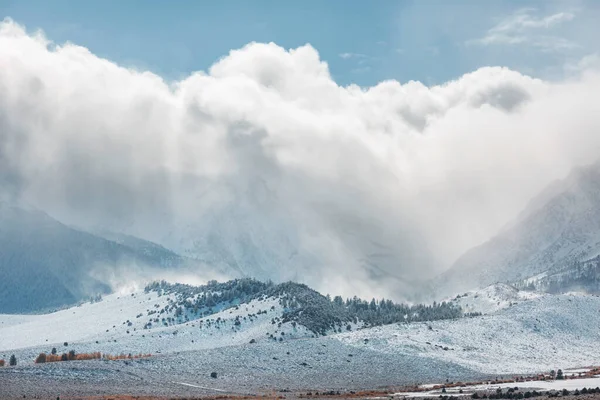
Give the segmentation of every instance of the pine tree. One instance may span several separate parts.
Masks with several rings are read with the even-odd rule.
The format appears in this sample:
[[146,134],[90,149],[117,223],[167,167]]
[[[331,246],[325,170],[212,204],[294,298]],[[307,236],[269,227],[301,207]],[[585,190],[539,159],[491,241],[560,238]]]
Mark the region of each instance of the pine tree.
[[15,355],[14,354],[10,356],[9,365],[12,366],[16,366],[17,364],[17,360]]

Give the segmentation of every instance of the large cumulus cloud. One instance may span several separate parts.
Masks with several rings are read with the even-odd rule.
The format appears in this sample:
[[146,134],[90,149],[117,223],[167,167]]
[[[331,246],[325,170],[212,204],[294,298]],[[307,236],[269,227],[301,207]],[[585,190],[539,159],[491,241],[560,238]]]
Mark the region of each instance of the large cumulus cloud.
[[528,200],[551,181],[564,175],[574,166],[595,161],[600,143],[599,75],[592,69],[569,81],[549,83],[500,67],[482,68],[443,85],[428,87],[418,82],[385,81],[371,88],[337,86],[317,51],[309,45],[287,50],[273,44],[252,43],[221,58],[206,72],[197,72],[178,82],[167,82],[152,73],[121,67],[74,44],[55,45],[39,33],[31,34],[9,19],[0,24],[0,178],[3,195],[36,205],[66,222],[90,229],[111,229],[147,238],[210,263],[230,266],[232,275],[249,274],[264,278],[301,280],[330,293],[380,295],[401,299],[415,283],[442,270],[466,249],[487,239],[518,213]]

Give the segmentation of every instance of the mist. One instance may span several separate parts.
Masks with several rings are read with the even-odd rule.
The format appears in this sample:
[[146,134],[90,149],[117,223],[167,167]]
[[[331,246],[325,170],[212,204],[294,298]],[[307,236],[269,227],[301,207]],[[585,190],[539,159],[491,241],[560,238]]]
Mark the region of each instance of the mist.
[[429,87],[419,82],[384,81],[373,87],[337,86],[319,52],[309,45],[287,50],[272,43],[251,43],[224,56],[205,71],[199,71],[179,81],[166,81],[153,73],[122,67],[75,44],[56,44],[39,32],[31,33],[10,19],[0,23],[0,185],[3,196],[37,207],[64,222],[92,230],[105,229],[147,239],[207,264],[228,265],[232,275],[278,280],[294,279],[331,294],[385,297],[402,300],[414,285],[441,272],[466,250],[488,239],[514,218],[548,184],[567,175],[574,167],[595,162],[600,152],[600,71],[592,65],[560,81],[544,81],[501,67],[484,67],[444,84]]

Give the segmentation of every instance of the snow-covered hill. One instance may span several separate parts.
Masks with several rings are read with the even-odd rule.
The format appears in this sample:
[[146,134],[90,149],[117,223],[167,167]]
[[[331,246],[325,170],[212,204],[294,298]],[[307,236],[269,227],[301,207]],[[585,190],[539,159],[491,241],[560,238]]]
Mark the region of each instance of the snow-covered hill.
[[469,290],[499,282],[511,282],[523,279],[548,271],[566,268],[577,261],[581,261],[594,257],[600,253],[600,177],[600,163],[573,172],[563,181],[555,183],[530,202],[529,206],[522,212],[518,219],[489,241],[470,250],[457,260],[452,267],[437,280],[438,291],[448,295],[455,291]]
[[460,307],[466,313],[474,313],[489,314],[505,308],[510,307],[524,301],[537,298],[543,295],[539,293],[520,290],[512,286],[506,284],[498,283],[489,286],[479,290],[470,291],[447,300]]
[[219,347],[244,343],[270,341],[279,342],[301,338],[322,336],[390,322],[420,320],[430,320],[460,317],[460,310],[447,302],[435,306],[395,304],[389,301],[371,302],[355,299],[344,302],[341,298],[330,299],[303,285],[290,282],[276,285],[249,279],[241,279],[220,283],[212,281],[202,286],[194,286],[157,282],[147,286],[145,290],[128,293],[111,294],[98,301],[44,315],[0,315],[0,350],[46,346],[61,347],[64,342],[80,347],[85,343],[89,344],[85,349],[89,351],[122,352],[123,348],[146,352],[168,352]]
[[[313,314],[314,310],[302,302],[314,293],[302,285],[269,285],[254,281],[239,280],[196,288],[178,285],[154,285],[143,291],[108,295],[100,301],[44,315],[0,315],[0,358],[16,353],[21,363],[30,364],[40,352],[48,352],[55,346],[59,353],[74,349],[77,353],[98,351],[111,354],[144,353],[169,356],[172,362],[183,353],[188,361],[194,352],[219,349],[220,354],[232,355],[250,346],[260,346],[261,357],[277,359],[284,349],[293,349],[308,360],[351,363],[354,354],[390,360],[420,360],[422,367],[454,366],[453,370],[472,371],[476,374],[495,374],[522,373],[600,364],[596,349],[600,336],[600,297],[589,295],[533,295],[517,291],[509,286],[497,285],[461,296],[454,301],[476,312],[486,312],[481,316],[422,322],[399,323],[370,327],[362,320],[350,322],[337,319],[321,305],[322,314]],[[314,331],[328,318],[332,318],[326,336]],[[326,368],[343,369],[344,365],[334,363]],[[241,286],[249,296],[239,296]],[[300,313],[292,313],[294,307],[300,307]]]
[[600,364],[600,355],[597,350],[597,344],[600,339],[600,297],[588,295],[546,295],[524,301],[491,314],[477,317],[427,323],[401,324],[390,325],[336,335],[336,339],[358,348],[366,348],[383,353],[403,354],[408,357],[416,355],[438,361],[445,361],[487,374],[520,374]]
[[[112,354],[129,353],[169,353],[196,349],[224,347],[248,343],[252,340],[259,341],[277,340],[287,334],[286,339],[314,336],[305,327],[290,323],[273,324],[273,319],[282,317],[282,307],[277,297],[253,300],[240,307],[234,307],[219,311],[224,305],[220,305],[215,312],[208,316],[185,322],[185,316],[176,322],[163,324],[151,329],[146,329],[148,312],[167,306],[176,299],[175,295],[160,296],[155,292],[138,292],[128,294],[114,294],[104,297],[102,301],[43,315],[18,316],[0,315],[1,352],[16,349],[47,347],[47,353],[54,347],[64,352],[74,347],[79,352],[101,351]],[[174,312],[167,318],[176,318]]]

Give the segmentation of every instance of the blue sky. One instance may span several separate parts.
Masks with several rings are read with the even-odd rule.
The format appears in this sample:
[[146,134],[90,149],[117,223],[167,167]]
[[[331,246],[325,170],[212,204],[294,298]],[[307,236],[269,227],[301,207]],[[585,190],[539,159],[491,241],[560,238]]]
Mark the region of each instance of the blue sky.
[[265,1],[152,1],[130,0],[126,1],[0,0],[0,17],[10,17],[31,31],[40,28],[56,43],[70,41],[89,48],[93,53],[125,65],[150,70],[168,79],[178,79],[196,70],[205,70],[219,58],[251,41],[274,42],[286,48],[292,48],[309,43],[318,50],[323,60],[327,61],[334,79],[340,84],[372,85],[384,79],[418,80],[430,85],[441,83],[486,65],[507,66],[525,73],[549,79],[560,77],[583,58],[594,56],[600,49],[593,27],[600,18],[600,1],[450,1],[446,0],[368,1],[341,0]]

